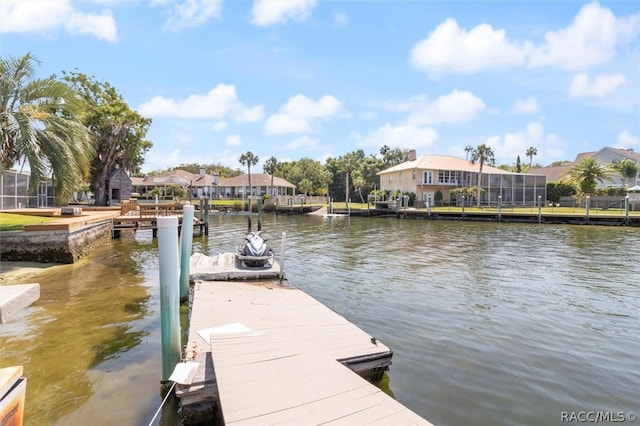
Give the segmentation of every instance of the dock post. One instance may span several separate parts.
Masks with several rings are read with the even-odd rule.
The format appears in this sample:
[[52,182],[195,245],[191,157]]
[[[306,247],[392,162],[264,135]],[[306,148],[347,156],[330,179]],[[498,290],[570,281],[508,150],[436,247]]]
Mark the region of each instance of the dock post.
[[628,225],[629,223],[629,197],[630,196],[626,195],[624,200],[625,210],[625,225]]
[[538,215],[538,222],[540,225],[542,217],[541,214],[541,197],[539,194],[537,199]]
[[502,197],[500,194],[498,197],[498,222],[501,222],[501,217],[502,201]]
[[209,236],[209,199],[206,195],[204,198],[204,216],[205,236]]
[[281,282],[284,278],[285,268],[285,248],[286,236],[286,232],[282,232],[281,247],[281,251],[280,249],[281,254],[280,269],[280,278]]
[[181,239],[181,247],[180,282],[180,299],[183,300],[187,298],[189,286],[190,260],[192,251],[193,233],[194,206],[187,202],[183,208],[183,213]]
[[586,209],[586,221],[589,222],[590,208],[590,196],[586,196],[586,201],[585,205]]
[[178,218],[174,216],[158,217],[157,223],[158,227],[159,265],[159,277],[161,305],[161,335],[162,357],[162,382],[166,382],[170,376],[176,364],[180,361],[181,353],[179,306],[179,284],[178,259]]
[[258,217],[258,221],[257,230],[260,231],[261,231],[262,225],[262,198],[259,198],[258,201],[257,205]]

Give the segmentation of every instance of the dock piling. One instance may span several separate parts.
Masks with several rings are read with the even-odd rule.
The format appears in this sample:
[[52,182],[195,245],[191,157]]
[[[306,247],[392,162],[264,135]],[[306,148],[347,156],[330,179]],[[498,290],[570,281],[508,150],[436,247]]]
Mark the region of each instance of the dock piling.
[[280,269],[280,278],[281,282],[284,278],[285,268],[285,254],[286,236],[286,232],[282,232],[281,244],[281,248],[280,252],[281,254]]
[[193,232],[194,206],[187,202],[183,208],[183,213],[181,238],[180,287],[180,299],[183,300],[188,296],[189,282],[189,267],[192,250]]
[[166,216],[157,218],[158,232],[159,260],[159,276],[161,307],[161,334],[162,356],[162,382],[166,382],[172,373],[175,366],[180,360],[181,354],[179,304],[178,240],[178,218],[174,216]]

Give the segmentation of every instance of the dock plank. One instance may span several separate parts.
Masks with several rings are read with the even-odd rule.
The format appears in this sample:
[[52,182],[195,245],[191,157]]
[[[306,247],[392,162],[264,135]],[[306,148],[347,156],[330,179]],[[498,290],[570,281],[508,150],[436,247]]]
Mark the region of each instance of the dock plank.
[[189,335],[185,355],[186,360],[196,360],[201,364],[192,385],[180,385],[177,392],[183,401],[196,402],[202,398],[198,393],[214,386],[227,425],[312,424],[431,424],[337,361],[365,356],[386,356],[387,366],[390,361],[391,349],[348,321],[340,315],[297,288],[278,285],[277,281],[250,282],[244,281],[196,281],[193,288]]
[[228,336],[215,334],[211,336],[212,355],[217,378],[225,424],[230,425],[302,424],[309,425],[332,424],[405,424],[428,425],[429,423],[335,360],[287,328],[280,328],[258,333],[253,331],[243,334]]

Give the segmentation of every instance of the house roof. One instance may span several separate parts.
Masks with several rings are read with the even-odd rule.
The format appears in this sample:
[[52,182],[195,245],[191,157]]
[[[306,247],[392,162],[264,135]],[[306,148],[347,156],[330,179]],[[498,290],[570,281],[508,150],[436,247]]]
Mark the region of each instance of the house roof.
[[[401,171],[418,169],[423,170],[448,170],[470,172],[479,172],[479,164],[473,164],[467,160],[451,156],[441,155],[423,155],[412,161],[408,161],[382,171],[378,172],[378,175],[397,172]],[[483,167],[483,174],[517,174],[485,164]]]
[[605,147],[597,151],[579,153],[576,157],[573,163],[569,163],[561,166],[552,166],[537,168],[532,168],[529,172],[529,174],[545,175],[548,182],[560,181],[562,178],[564,173],[576,164],[581,163],[584,159],[596,157],[604,151],[611,151],[623,157],[631,159],[640,163],[640,154],[632,150],[619,148]]
[[[244,174],[238,176],[220,179],[218,186],[221,187],[236,187],[249,186],[248,176]],[[256,187],[263,186],[271,186],[271,175],[267,174],[255,174],[251,173],[251,185]],[[294,188],[297,187],[284,179],[273,176],[273,187],[279,187]]]
[[203,176],[179,169],[176,169],[169,172],[153,176],[137,177],[131,177],[132,184],[136,186],[158,186],[170,184],[175,184],[186,185],[196,187],[206,187],[215,186],[215,177],[211,175],[205,174]]
[[547,167],[533,168],[529,170],[528,174],[541,175],[546,176],[547,182],[551,182],[560,181],[562,178],[564,173],[573,166],[573,162],[569,164],[560,166],[551,166]]

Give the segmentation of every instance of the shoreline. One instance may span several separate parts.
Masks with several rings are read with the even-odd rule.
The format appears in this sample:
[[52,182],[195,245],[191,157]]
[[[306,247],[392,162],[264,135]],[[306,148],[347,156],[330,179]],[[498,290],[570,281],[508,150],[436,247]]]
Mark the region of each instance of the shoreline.
[[56,263],[44,263],[25,261],[2,261],[0,264],[0,286],[5,285],[18,284],[22,281],[29,279],[53,268],[64,266],[64,264]]

